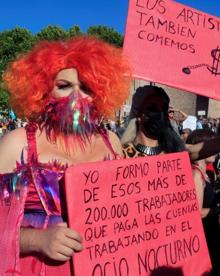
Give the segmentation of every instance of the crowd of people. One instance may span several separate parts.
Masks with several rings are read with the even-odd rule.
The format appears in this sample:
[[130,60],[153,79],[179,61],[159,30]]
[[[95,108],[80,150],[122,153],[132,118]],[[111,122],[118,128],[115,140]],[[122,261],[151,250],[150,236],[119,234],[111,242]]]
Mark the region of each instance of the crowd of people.
[[[213,167],[214,182],[206,176],[207,165],[213,162],[216,154],[220,152],[220,138],[214,134],[207,139],[194,130],[182,139],[180,123],[188,116],[183,112],[175,110],[170,104],[170,98],[162,87],[148,85],[137,89],[133,96],[131,111],[129,116],[115,123],[112,119],[116,111],[128,97],[131,83],[131,69],[121,50],[95,38],[81,36],[64,42],[41,42],[30,51],[8,65],[3,77],[10,94],[10,101],[13,109],[18,116],[27,120],[25,128],[18,127],[3,137],[0,142],[0,193],[2,203],[0,207],[0,225],[1,241],[0,252],[8,255],[5,261],[0,263],[0,275],[37,275],[53,276],[60,275],[73,275],[73,268],[70,260],[74,253],[83,250],[83,241],[80,233],[68,227],[64,189],[64,175],[67,167],[81,163],[166,154],[188,150],[192,164],[198,196],[201,204],[201,216],[206,212],[204,217],[211,216],[218,224],[214,230],[219,232],[219,219],[218,183],[219,166]],[[216,261],[216,249],[208,238],[210,228],[206,233],[215,275],[220,270]],[[173,115],[178,112],[183,118],[177,122]],[[198,136],[202,139],[192,139],[193,135]],[[207,187],[212,191],[206,194]],[[215,164],[219,164],[217,158]]]
[[220,118],[212,118],[210,117],[206,118],[202,116],[199,116],[199,117],[197,121],[197,128],[200,129],[207,129],[211,130],[215,133],[219,135],[220,135]]
[[24,120],[18,119],[13,119],[7,116],[0,115],[0,138],[4,136],[7,133],[11,131],[17,129],[15,128],[25,127],[26,123]]
[[[183,128],[183,121],[189,116],[181,110],[173,108],[171,105],[168,112],[170,121],[172,126],[176,132],[177,132],[185,142],[187,138],[192,131],[192,129],[188,128]],[[101,127],[116,133],[119,138],[121,138],[128,124],[129,120],[129,115],[127,115],[120,117],[115,116],[116,120],[104,119],[100,122]],[[7,116],[0,115],[0,137],[4,136],[8,132],[20,127],[24,127],[27,123],[26,121],[18,118],[12,119]],[[212,118],[210,117],[206,118],[202,116],[198,116],[196,125],[196,129],[206,129],[211,130],[218,135],[220,135],[220,118]]]
[[[188,114],[179,109],[174,108],[173,106],[169,106],[169,108],[168,113],[171,124],[174,130],[182,137],[184,141],[186,141],[187,135],[191,133],[193,129],[189,128],[183,128],[183,123],[186,118],[187,120]],[[128,124],[129,120],[129,115],[128,115],[117,118],[116,116],[116,120],[103,120],[102,125],[105,128],[114,132],[121,138]],[[200,116],[197,117],[196,125],[195,129],[206,129],[211,130],[218,135],[220,135],[220,118],[215,118]]]

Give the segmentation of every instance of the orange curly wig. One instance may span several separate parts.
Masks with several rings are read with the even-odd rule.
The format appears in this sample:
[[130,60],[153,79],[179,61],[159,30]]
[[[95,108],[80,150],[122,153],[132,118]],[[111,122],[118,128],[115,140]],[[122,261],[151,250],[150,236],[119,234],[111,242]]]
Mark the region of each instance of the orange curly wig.
[[38,44],[29,52],[20,57],[9,65],[3,76],[7,88],[10,94],[10,102],[12,107],[18,116],[26,118],[30,120],[36,119],[43,110],[46,101],[54,85],[54,81],[57,74],[60,70],[68,68],[75,68],[78,72],[80,81],[90,88],[94,95],[94,103],[102,116],[111,117],[114,113],[123,103],[129,95],[131,82],[131,73],[129,65],[127,61],[122,54],[122,50],[97,39],[93,37],[83,36],[65,41],[51,42],[45,41]]

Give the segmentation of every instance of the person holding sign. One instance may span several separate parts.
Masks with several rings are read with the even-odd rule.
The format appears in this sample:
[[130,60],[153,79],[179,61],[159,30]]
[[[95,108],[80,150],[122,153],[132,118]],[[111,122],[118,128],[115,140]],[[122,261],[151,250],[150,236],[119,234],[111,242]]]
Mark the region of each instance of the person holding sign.
[[194,145],[190,144],[185,144],[177,133],[173,129],[170,122],[168,113],[170,100],[169,97],[163,88],[155,86],[147,85],[138,88],[133,96],[130,117],[130,121],[121,139],[123,146],[123,150],[125,158],[130,158],[134,157],[179,152],[186,150],[188,151],[191,160],[196,160],[203,159],[219,152],[220,152],[220,137],[217,137],[208,141],[203,141]]
[[67,226],[67,220],[63,181],[64,173],[67,167],[74,164],[115,159],[122,154],[120,142],[115,134],[99,128],[99,123],[103,117],[111,118],[116,109],[120,107],[128,95],[130,87],[130,68],[120,49],[114,47],[94,38],[81,36],[67,41],[49,42],[42,42],[36,45],[33,49],[10,64],[4,75],[4,81],[10,93],[10,98],[13,109],[20,118],[25,118],[29,122],[25,129],[21,128],[12,131],[1,140],[0,147],[1,154],[0,163],[0,195],[1,199],[0,212],[0,230],[1,236],[0,251],[6,258],[0,262],[0,275],[44,275],[48,276],[63,275],[74,275],[69,261],[74,253],[83,249],[81,235]]

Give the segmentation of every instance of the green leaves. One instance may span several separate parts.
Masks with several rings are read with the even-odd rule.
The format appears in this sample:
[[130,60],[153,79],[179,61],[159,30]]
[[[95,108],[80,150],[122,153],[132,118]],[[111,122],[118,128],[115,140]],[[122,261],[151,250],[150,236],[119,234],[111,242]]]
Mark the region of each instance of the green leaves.
[[8,115],[9,113],[10,108],[9,103],[9,96],[7,91],[2,88],[2,85],[0,85],[0,114]]
[[90,35],[96,36],[96,37],[101,39],[107,42],[116,46],[121,47],[123,46],[123,36],[112,28],[109,28],[105,26],[102,26],[98,25],[100,26],[93,26],[89,27],[88,31],[86,32]]
[[16,27],[15,29],[9,30],[4,31],[0,33],[0,74],[1,72],[0,79],[1,79],[3,71],[4,71],[8,63],[17,57],[17,55],[27,51],[28,50],[34,45],[35,40],[32,34],[28,30],[20,28],[21,27]]
[[42,40],[46,40],[50,41],[55,40],[62,40],[67,38],[67,34],[61,27],[57,26],[53,26],[49,25],[43,29],[38,33],[36,34],[36,38],[38,41]]

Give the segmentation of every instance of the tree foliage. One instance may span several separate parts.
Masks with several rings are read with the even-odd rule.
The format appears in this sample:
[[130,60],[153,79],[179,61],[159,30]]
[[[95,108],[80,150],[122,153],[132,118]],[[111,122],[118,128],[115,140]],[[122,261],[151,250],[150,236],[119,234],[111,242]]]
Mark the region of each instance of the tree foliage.
[[3,87],[2,82],[0,85],[0,114],[8,115],[10,107],[9,104],[9,97],[8,93]]
[[80,27],[76,25],[67,30],[67,36],[68,38],[72,38],[80,35],[83,35],[83,33],[80,28]]
[[109,28],[105,26],[100,26],[101,25],[97,26],[93,26],[89,27],[88,31],[86,32],[90,35],[92,35],[105,41],[116,46],[121,47],[123,46],[123,36],[112,28]]
[[28,50],[32,47],[35,41],[34,38],[31,33],[27,30],[22,28],[16,27],[15,29],[4,31],[0,33],[0,71],[2,76],[2,73],[5,69],[8,63],[17,57],[17,55],[27,51]]
[[67,34],[61,27],[57,26],[52,26],[50,25],[44,28],[39,32],[35,36],[37,40],[46,40],[50,41],[57,40],[62,40],[67,38]]

